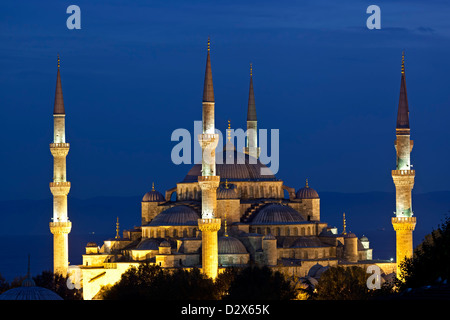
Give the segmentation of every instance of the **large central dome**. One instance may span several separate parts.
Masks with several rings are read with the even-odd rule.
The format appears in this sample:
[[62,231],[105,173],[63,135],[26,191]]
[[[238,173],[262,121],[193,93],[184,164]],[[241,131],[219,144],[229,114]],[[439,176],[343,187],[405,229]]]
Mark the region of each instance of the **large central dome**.
[[[228,150],[216,154],[216,175],[220,177],[223,182],[226,178],[229,181],[273,181],[278,180],[268,167],[255,158],[243,153],[237,152],[234,148],[233,150]],[[202,165],[201,164],[195,164],[190,170],[182,182],[198,182],[198,176],[202,175],[201,171]],[[267,172],[271,173],[267,175],[262,174]],[[263,167],[265,172],[260,172]]]

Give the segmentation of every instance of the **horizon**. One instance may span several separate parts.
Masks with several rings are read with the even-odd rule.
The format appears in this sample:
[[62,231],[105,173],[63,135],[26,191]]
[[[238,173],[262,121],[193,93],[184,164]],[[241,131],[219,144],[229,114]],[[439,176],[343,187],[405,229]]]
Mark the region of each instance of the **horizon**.
[[[56,55],[60,54],[62,87],[67,117],[66,121],[67,141],[72,145],[67,160],[68,179],[73,183],[70,197],[120,196],[147,193],[153,181],[162,190],[169,189],[187,173],[186,167],[171,164],[170,155],[175,143],[170,140],[172,131],[182,127],[192,132],[193,122],[201,120],[201,98],[208,35],[211,37],[211,58],[216,104],[216,128],[225,130],[230,118],[233,128],[244,128],[248,100],[249,63],[253,62],[253,78],[259,129],[280,129],[279,157],[280,169],[277,175],[289,186],[298,190],[308,178],[312,187],[322,192],[389,191],[395,189],[389,172],[395,168],[395,123],[400,84],[401,53],[405,50],[406,78],[410,108],[411,136],[415,143],[411,158],[417,173],[414,193],[446,190],[450,168],[435,163],[450,156],[449,148],[444,148],[450,129],[444,121],[450,117],[450,96],[445,75],[450,65],[443,57],[450,52],[450,26],[416,14],[413,5],[381,1],[383,23],[380,30],[367,30],[365,5],[346,2],[337,5],[324,0],[314,4],[295,4],[288,1],[283,7],[265,1],[256,7],[232,2],[227,6],[202,3],[178,7],[164,3],[119,5],[115,3],[79,1],[83,17],[81,30],[68,30],[65,25],[65,4],[28,3],[27,10],[19,11],[11,4],[2,4],[2,24],[9,35],[2,34],[0,57],[4,68],[0,81],[6,120],[0,131],[4,137],[1,161],[6,183],[0,186],[0,199],[21,199],[25,190],[34,197],[43,198],[52,195],[47,187],[52,177],[52,158],[47,145],[52,142],[52,115],[56,76]],[[440,17],[446,5],[434,1],[420,6],[430,17]],[[244,10],[248,19],[239,21],[231,8]],[[324,3],[338,11],[332,12],[319,10]],[[124,23],[112,28],[115,18]],[[170,22],[164,20],[168,12],[172,12]],[[13,18],[5,19],[5,12],[9,12]]]

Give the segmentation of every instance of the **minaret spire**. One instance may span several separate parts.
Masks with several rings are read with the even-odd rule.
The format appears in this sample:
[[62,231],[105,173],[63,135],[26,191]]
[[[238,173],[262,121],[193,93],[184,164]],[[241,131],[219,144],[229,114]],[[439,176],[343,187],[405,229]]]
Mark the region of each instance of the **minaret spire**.
[[409,129],[409,110],[407,94],[406,86],[405,71],[405,59],[404,52],[402,52],[402,56],[401,79],[401,83],[399,101],[398,107],[397,124],[397,129],[403,130],[405,129]]
[[246,147],[244,148],[244,152],[254,158],[259,158],[260,153],[260,149],[258,146],[257,123],[257,119],[255,101],[254,91],[253,84],[253,67],[251,62],[250,64],[250,76],[249,93],[247,113],[247,138]]
[[63,97],[61,81],[60,72],[60,58],[58,53],[57,60],[57,77],[55,94],[54,109],[53,114],[65,114],[64,101]]
[[254,92],[253,85],[253,80],[252,63],[250,63],[250,78],[249,93],[248,104],[247,121],[257,121],[256,109],[255,102]]
[[214,102],[214,94],[213,83],[211,66],[210,51],[210,40],[208,36],[208,44],[207,57],[205,75],[204,83],[203,98],[203,102]]

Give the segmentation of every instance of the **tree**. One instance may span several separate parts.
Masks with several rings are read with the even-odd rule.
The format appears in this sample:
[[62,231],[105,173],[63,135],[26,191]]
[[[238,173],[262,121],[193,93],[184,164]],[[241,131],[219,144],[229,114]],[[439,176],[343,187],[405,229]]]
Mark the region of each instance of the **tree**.
[[400,291],[409,288],[416,288],[428,285],[434,284],[439,278],[443,280],[447,279],[450,280],[450,218],[448,215],[442,224],[440,224],[437,230],[433,230],[433,232],[425,237],[424,241],[415,249],[413,257],[405,259],[400,265],[400,278],[396,283]]
[[366,283],[368,275],[363,268],[354,266],[350,267],[332,267],[325,271],[321,276],[317,286],[316,287],[317,293],[314,299],[321,300],[359,300],[368,299],[371,295]]
[[0,273],[0,294],[1,294],[6,291],[10,289],[10,285],[9,284]]
[[187,300],[208,299],[213,300],[221,298],[214,284],[214,281],[202,273],[197,267],[189,270],[181,269],[171,270],[163,269],[159,266],[146,263],[142,263],[138,268],[134,267],[130,267],[121,277],[120,281],[112,286],[102,288],[100,296],[106,300]]
[[39,275],[33,277],[34,283],[35,281],[36,286],[42,287],[53,291],[57,294],[64,300],[82,300],[82,291],[78,289],[69,289],[67,282],[70,276],[63,276],[60,274],[55,274],[50,271],[44,271]]
[[260,267],[254,266],[250,266],[243,269],[236,274],[230,284],[228,294],[223,299],[232,300],[244,299],[269,300],[293,300],[296,296],[296,291],[291,284],[291,282],[285,278],[283,274],[278,271],[273,272],[271,269],[266,266]]

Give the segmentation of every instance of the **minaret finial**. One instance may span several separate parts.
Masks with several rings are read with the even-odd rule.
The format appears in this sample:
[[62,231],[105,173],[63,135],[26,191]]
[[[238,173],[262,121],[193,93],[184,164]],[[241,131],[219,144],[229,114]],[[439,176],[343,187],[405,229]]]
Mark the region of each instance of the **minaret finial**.
[[346,229],[346,224],[345,211],[343,214],[343,234],[345,235],[347,234]]
[[27,277],[29,278],[31,274],[30,271],[30,254],[28,254],[28,262]]
[[114,238],[118,239],[120,238],[119,233],[119,219],[117,216],[116,229],[116,237]]
[[208,53],[210,50],[210,38],[208,35]]
[[60,57],[58,53],[57,55],[57,66],[59,70],[60,68]]
[[306,183],[305,187],[308,188],[309,188],[308,181],[307,177],[306,179]]
[[231,140],[231,127],[230,120],[228,120],[228,124],[227,137],[229,143]]
[[405,53],[406,52],[402,51],[402,60],[401,73],[404,74],[405,74],[405,58],[404,60]]
[[227,228],[227,221],[226,216],[226,212],[225,210],[224,223],[224,236],[227,237],[228,237]]
[[228,184],[228,180],[226,178],[225,183],[225,188],[228,189],[229,188]]
[[152,182],[152,191],[155,191],[154,182]]
[[252,63],[250,63],[250,77],[252,77]]

